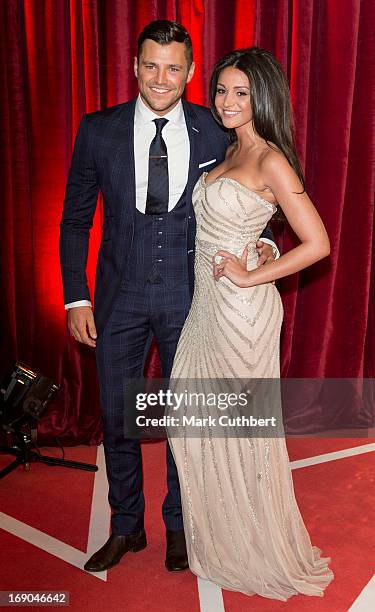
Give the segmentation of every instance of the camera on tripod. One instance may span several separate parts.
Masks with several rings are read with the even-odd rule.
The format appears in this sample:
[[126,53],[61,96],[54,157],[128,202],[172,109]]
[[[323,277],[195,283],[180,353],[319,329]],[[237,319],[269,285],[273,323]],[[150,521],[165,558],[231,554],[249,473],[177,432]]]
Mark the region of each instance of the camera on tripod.
[[17,362],[11,374],[2,381],[0,392],[0,437],[5,437],[12,442],[0,446],[0,452],[17,457],[10,464],[0,471],[0,479],[16,469],[19,465],[23,465],[27,472],[30,468],[31,462],[41,462],[51,465],[56,465],[96,472],[97,466],[89,464],[43,455],[33,450],[36,446],[37,428],[38,421],[58,392],[59,388],[53,381],[23,363]]
[[24,364],[20,363],[16,363],[13,371],[10,376],[4,380],[1,386],[0,409],[0,424],[7,433],[12,433],[17,434],[23,426],[36,427],[36,422],[41,416],[55,396],[59,389],[58,385],[54,384],[52,380],[46,377],[41,375]]

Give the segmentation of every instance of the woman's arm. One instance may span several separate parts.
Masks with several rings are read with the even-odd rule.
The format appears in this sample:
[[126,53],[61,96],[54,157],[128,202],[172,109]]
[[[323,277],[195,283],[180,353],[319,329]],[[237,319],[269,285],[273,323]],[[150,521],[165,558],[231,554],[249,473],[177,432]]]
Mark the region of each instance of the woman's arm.
[[303,190],[301,183],[295,172],[282,154],[272,150],[263,160],[260,168],[263,181],[272,191],[294,232],[302,243],[268,265],[250,271],[246,270],[247,249],[240,259],[225,251],[220,251],[216,254],[224,258],[220,263],[214,265],[214,276],[217,281],[221,276],[225,276],[240,287],[247,287],[270,282],[299,271],[329,255],[330,251],[329,239],[321,218],[307,194]]

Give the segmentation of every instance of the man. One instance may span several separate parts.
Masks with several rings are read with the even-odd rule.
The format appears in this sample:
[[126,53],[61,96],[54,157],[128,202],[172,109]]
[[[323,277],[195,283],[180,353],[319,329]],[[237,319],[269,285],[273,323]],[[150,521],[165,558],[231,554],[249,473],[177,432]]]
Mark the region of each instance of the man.
[[[134,68],[139,87],[138,99],[84,117],[78,132],[67,187],[61,229],[60,249],[64,294],[71,334],[79,341],[96,348],[96,353],[104,421],[104,443],[109,490],[109,501],[112,508],[111,535],[108,541],[85,565],[87,571],[102,571],[115,565],[127,551],[140,551],[147,545],[143,522],[142,459],[139,441],[123,437],[123,381],[128,378],[141,378],[152,335],[156,338],[164,378],[169,376],[179,336],[190,306],[194,276],[195,219],[191,201],[193,188],[202,171],[210,170],[223,160],[228,143],[228,136],[215,122],[209,110],[181,100],[185,86],[193,77],[194,69],[190,36],[180,24],[168,21],[154,21],[147,26],[139,36]],[[167,443],[167,494],[163,504],[163,514],[167,536],[166,568],[172,572],[188,568],[177,470]],[[99,190],[103,193],[104,207],[103,235],[98,259],[95,292],[95,323],[85,273],[89,236]],[[272,257],[272,247],[259,242],[260,264]]]

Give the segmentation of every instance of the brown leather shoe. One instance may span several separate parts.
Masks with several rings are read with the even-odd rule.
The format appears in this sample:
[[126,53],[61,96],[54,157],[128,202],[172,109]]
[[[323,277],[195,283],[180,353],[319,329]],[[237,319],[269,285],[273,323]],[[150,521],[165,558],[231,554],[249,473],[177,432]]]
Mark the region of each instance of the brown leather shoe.
[[188,568],[188,559],[186,545],[184,530],[172,531],[167,530],[166,534],[167,542],[165,565],[168,571],[175,572],[184,570]]
[[124,554],[129,551],[133,552],[137,552],[145,548],[147,545],[146,535],[143,529],[136,534],[126,535],[121,535],[111,534],[108,540],[101,549],[100,549],[88,560],[84,566],[84,570],[91,572],[98,572],[106,570],[118,564]]

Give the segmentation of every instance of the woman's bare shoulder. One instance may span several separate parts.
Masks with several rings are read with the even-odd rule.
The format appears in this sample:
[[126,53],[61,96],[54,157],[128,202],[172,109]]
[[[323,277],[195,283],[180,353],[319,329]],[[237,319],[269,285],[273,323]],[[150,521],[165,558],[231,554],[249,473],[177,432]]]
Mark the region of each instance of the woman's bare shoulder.
[[277,148],[267,147],[261,153],[258,158],[258,166],[259,170],[262,174],[271,175],[275,173],[286,173],[294,172],[283,152]]
[[272,143],[267,143],[261,150],[258,157],[258,161],[259,165],[266,164],[266,165],[271,164],[277,164],[282,162],[282,160],[286,160],[285,156],[281,150],[277,146]]

